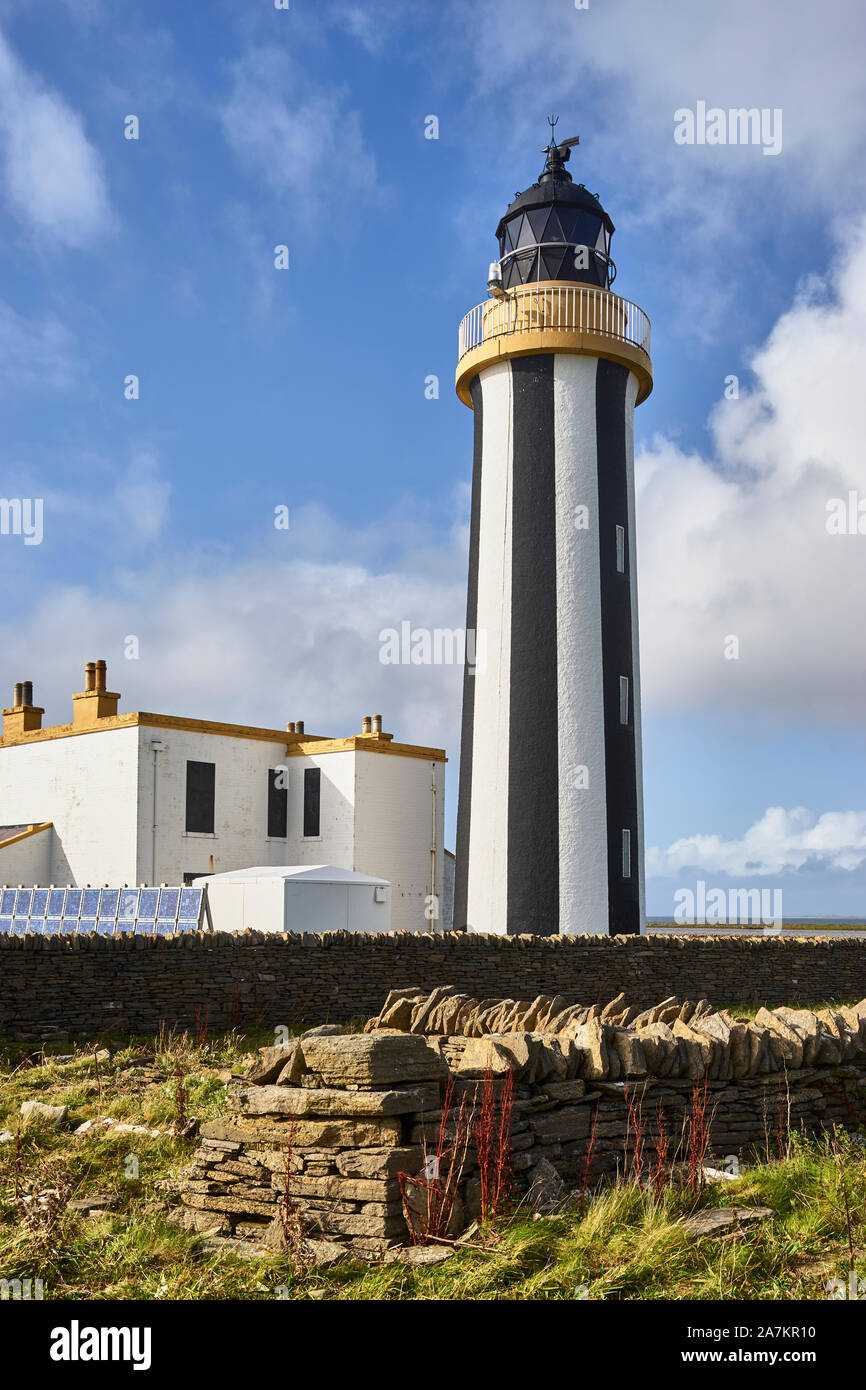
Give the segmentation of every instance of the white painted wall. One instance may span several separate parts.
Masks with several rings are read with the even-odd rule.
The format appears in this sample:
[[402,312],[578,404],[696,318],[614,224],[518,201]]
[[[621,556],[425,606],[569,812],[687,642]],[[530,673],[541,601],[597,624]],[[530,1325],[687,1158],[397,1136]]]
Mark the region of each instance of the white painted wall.
[[0,749],[0,823],[25,823],[54,822],[50,867],[32,881],[71,885],[136,883],[137,730],[134,726],[47,740]]
[[507,927],[508,774],[510,708],[509,703],[511,623],[512,475],[513,464],[511,363],[507,360],[481,372],[483,407],[477,618],[478,642],[486,641],[486,664],[476,667],[474,699],[470,836],[468,852],[467,919],[469,931],[505,934]]
[[444,862],[444,763],[409,757],[360,751],[355,756],[355,800],[354,861],[350,867],[360,872],[381,877],[391,882],[391,924],[393,930],[428,931],[444,924],[425,917],[425,900],[431,892],[431,842],[436,844],[435,893],[442,909]]
[[[554,358],[554,421],[556,468],[556,507],[559,753],[560,933],[608,934],[608,872],[599,526],[596,421],[596,357],[558,353]],[[589,508],[588,530],[577,530],[574,525],[577,506]],[[587,768],[589,786],[579,787],[578,768]]]
[[[295,803],[300,794],[295,766],[299,759],[285,759],[286,743],[227,736],[204,732],[140,725],[137,729],[140,764],[137,812],[138,838],[137,882],[179,883],[184,873],[206,874],[261,864],[283,864],[297,861],[286,840],[267,840],[267,770],[283,764],[289,768],[289,824],[291,840],[293,817],[296,837],[298,822]],[[212,836],[186,832],[186,765],[188,760],[215,764],[215,805],[214,832]],[[157,756],[158,777],[156,856],[156,877],[153,873],[153,828],[154,758],[151,746],[154,739],[167,745]]]

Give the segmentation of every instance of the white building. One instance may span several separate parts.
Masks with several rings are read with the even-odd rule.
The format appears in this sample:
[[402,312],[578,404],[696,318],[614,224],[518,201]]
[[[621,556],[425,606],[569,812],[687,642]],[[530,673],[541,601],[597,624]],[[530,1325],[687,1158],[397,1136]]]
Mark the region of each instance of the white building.
[[118,713],[119,694],[107,691],[105,661],[87,663],[85,690],[73,696],[73,722],[45,728],[29,682],[16,684],[13,705],[5,710],[0,752],[0,884],[49,885],[189,883],[198,876],[257,866],[326,864],[384,879],[389,883],[392,930],[431,930],[430,899],[442,904],[444,857],[444,750],[396,743],[381,727],[381,716],[364,716],[361,733],[344,739],[307,734],[301,721],[280,730],[221,723],[143,712]]
[[209,914],[216,931],[242,931],[248,928],[281,932],[305,931],[320,932],[337,928],[370,934],[390,931],[390,906],[391,886],[386,880],[328,865],[297,867],[258,866],[199,879],[198,884],[207,886]]

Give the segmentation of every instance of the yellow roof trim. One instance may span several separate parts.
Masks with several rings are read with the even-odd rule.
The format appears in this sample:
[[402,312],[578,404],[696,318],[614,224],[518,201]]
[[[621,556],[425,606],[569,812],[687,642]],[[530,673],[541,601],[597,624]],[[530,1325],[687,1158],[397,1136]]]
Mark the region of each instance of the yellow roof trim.
[[244,738],[281,744],[285,747],[287,755],[350,751],[367,751],[442,761],[447,761],[444,750],[395,743],[369,735],[359,735],[341,739],[311,734],[293,735],[285,729],[273,729],[143,712],[129,712],[100,718],[91,728],[69,724],[53,726],[24,733],[6,734],[0,741],[0,749],[69,737],[87,736],[94,733],[138,726],[175,729],[227,737]]
[[51,821],[30,825],[27,829],[5,839],[0,842],[0,849],[2,849],[23,840],[52,827],[53,823]]
[[389,739],[378,740],[368,735],[358,735],[340,739],[318,739],[310,743],[306,743],[306,735],[296,744],[287,746],[286,756],[344,752],[365,752],[418,758],[430,761],[447,761],[445,750],[420,746],[395,743]]

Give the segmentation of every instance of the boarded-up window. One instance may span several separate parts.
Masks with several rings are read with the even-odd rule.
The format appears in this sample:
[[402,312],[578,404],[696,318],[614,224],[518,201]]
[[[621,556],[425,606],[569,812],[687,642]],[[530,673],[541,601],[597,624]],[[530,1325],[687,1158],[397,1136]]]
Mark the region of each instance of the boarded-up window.
[[321,771],[317,768],[307,768],[304,773],[303,837],[318,837],[320,833],[320,809]]
[[214,834],[215,780],[215,764],[195,761],[187,761],[186,794],[186,832]]
[[270,769],[268,774],[267,837],[276,838],[287,838],[288,800],[286,769],[282,767]]

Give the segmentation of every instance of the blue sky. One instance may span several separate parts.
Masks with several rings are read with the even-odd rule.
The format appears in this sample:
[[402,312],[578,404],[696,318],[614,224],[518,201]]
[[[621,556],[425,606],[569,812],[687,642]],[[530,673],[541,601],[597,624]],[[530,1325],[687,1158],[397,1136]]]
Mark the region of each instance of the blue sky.
[[[539,174],[548,111],[582,140],[571,167],[612,214],[618,290],[651,315],[656,388],[636,417],[649,913],[670,913],[676,887],[707,882],[783,888],[786,915],[866,915],[866,810],[863,723],[866,535],[828,535],[826,501],[866,487],[862,449],[866,353],[863,14],[844,0],[796,15],[782,1],[645,5],[633,0],[409,4],[250,1],[0,0],[0,486],[3,496],[44,498],[43,544],[0,536],[2,681],[32,678],[51,723],[66,720],[85,660],[104,655],[123,706],[276,726],[301,717],[313,732],[349,733],[379,709],[398,739],[447,747],[449,844],[456,811],[460,672],[381,665],[378,632],[391,625],[458,626],[463,620],[472,417],[452,392],[458,322],[483,296],[495,225],[509,200]],[[776,157],[755,146],[678,146],[673,113],[698,103],[781,110],[784,144]],[[278,505],[291,508],[289,531],[272,526]],[[123,399],[128,374],[140,377],[140,399]],[[289,270],[274,269],[275,246],[289,246]],[[124,140],[124,119],[139,118],[140,139]],[[740,640],[736,661],[722,654],[729,635]],[[723,398],[728,376],[740,379],[737,399]],[[424,396],[428,376],[439,377],[439,399]],[[424,138],[429,115],[439,119],[438,140]],[[139,657],[124,659],[129,635],[138,637]]]

